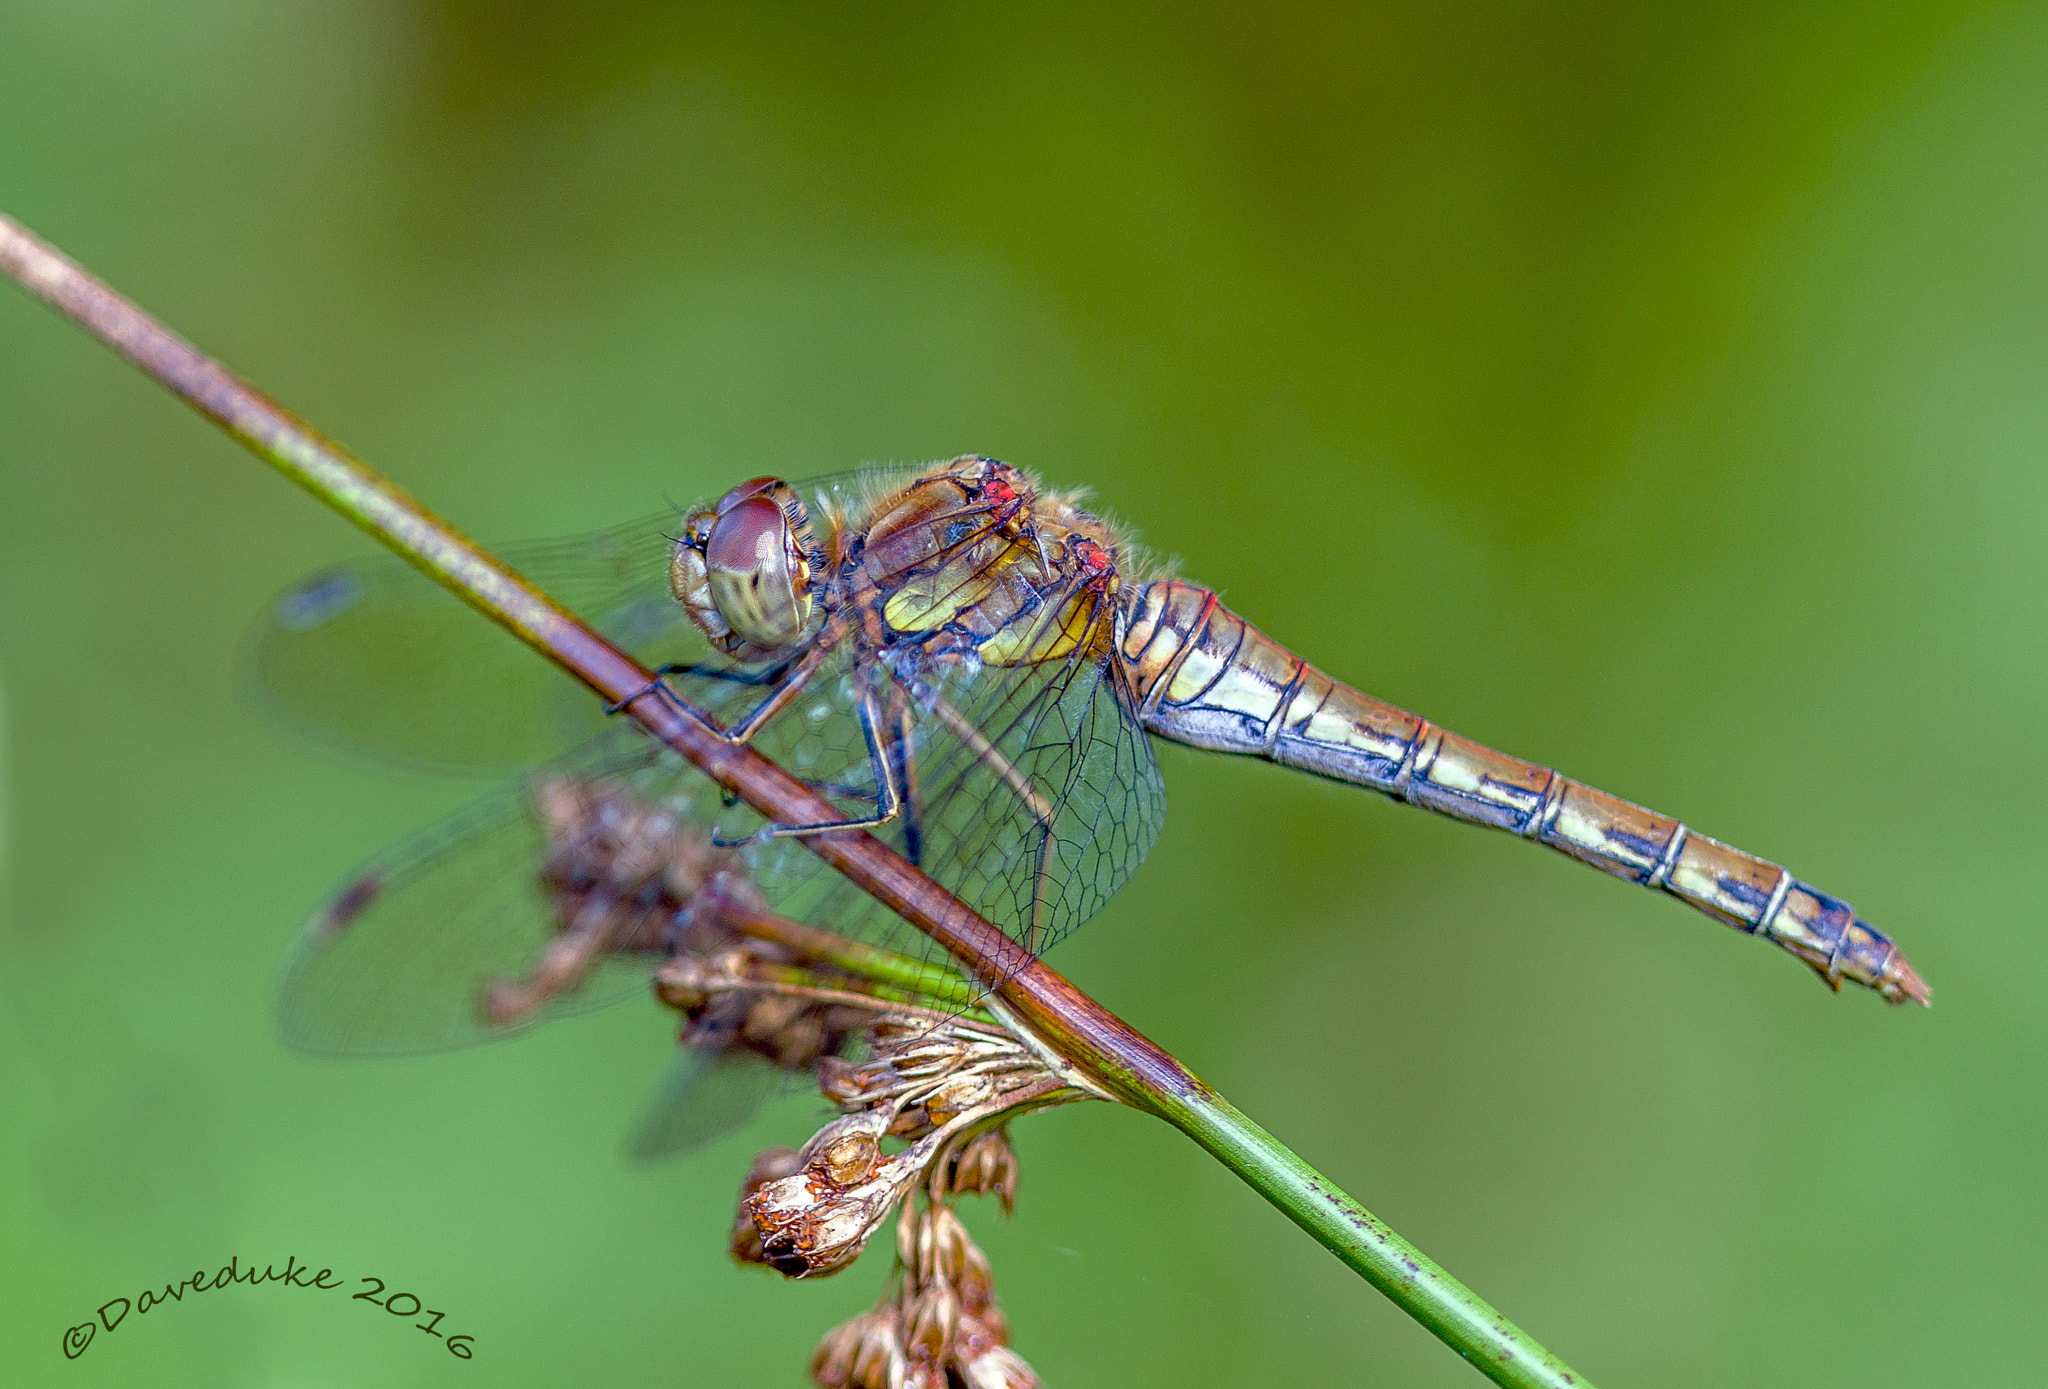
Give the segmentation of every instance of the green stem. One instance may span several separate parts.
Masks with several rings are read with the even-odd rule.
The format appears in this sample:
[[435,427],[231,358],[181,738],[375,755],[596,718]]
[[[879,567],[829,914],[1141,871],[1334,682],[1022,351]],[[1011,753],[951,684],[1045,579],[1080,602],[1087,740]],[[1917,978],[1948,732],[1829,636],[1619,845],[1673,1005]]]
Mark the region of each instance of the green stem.
[[852,1002],[857,999],[871,999],[923,1010],[938,1018],[965,1017],[993,1026],[1001,1025],[992,1015],[971,1008],[961,1012],[956,1004],[921,993],[866,979],[848,981],[827,979],[799,965],[756,964],[750,967],[747,977],[756,984],[772,985],[804,995]]
[[1211,1093],[1151,1108],[1210,1152],[1326,1248],[1498,1384],[1523,1389],[1588,1389],[1587,1381],[1218,1094]]
[[[234,376],[8,217],[0,213],[0,271],[83,327],[299,484],[613,704],[714,781],[777,824],[813,823],[833,817],[831,804],[750,748],[722,742],[675,700],[647,698],[652,674],[551,599],[355,458]],[[800,843],[963,961],[1048,1046],[1122,1099],[1175,1124],[1495,1382],[1511,1389],[1546,1389],[1585,1384],[1511,1324],[1252,1123],[1162,1049],[1038,961],[997,927],[869,834],[845,832],[805,837]]]
[[931,1006],[975,1005],[987,993],[942,964],[920,961],[863,942],[859,942],[731,900],[717,903],[720,919],[742,934],[784,945],[817,962],[829,965],[854,975],[904,991]]

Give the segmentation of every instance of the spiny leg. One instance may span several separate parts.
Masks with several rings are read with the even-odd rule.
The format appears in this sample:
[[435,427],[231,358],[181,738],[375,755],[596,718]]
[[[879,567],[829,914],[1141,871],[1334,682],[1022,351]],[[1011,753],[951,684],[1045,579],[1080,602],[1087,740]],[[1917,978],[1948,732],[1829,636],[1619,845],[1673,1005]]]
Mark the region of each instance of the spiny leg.
[[[778,685],[786,678],[796,662],[794,658],[760,671],[748,671],[730,666],[703,662],[676,662],[660,666],[652,673],[658,678],[677,675],[689,675],[733,684],[760,687]],[[653,688],[652,683],[639,693],[651,692]]]
[[[695,664],[664,666],[653,682],[623,699],[604,706],[607,713],[617,713],[646,695],[655,694],[722,742],[741,746],[749,742],[767,722],[789,705],[804,688],[836,644],[841,630],[827,627],[797,659],[773,671],[751,678],[740,672],[715,672]],[[730,728],[721,727],[671,690],[660,677],[665,674],[714,674],[715,678],[729,678],[732,683],[758,685],[779,678],[765,698]]]
[[649,682],[623,698],[605,703],[603,707],[605,713],[611,716],[621,712],[637,700],[647,695],[670,693],[664,683],[667,676],[686,675],[730,684],[758,687],[781,684],[796,663],[794,659],[758,672],[751,672],[724,665],[699,662],[674,662],[657,667],[651,673],[653,677]]
[[902,800],[891,759],[883,750],[880,732],[881,716],[872,691],[862,691],[858,701],[859,716],[876,784],[877,812],[871,816],[793,826],[769,825],[742,839],[726,839],[714,828],[711,842],[720,847],[739,847],[776,838],[804,836],[840,830],[874,828],[892,822],[901,811]]
[[[780,686],[790,675],[797,661],[789,660],[763,671],[752,672],[706,663],[673,663],[656,668],[654,674],[658,677],[685,675],[751,687]],[[910,709],[898,696],[892,699],[892,712],[897,721],[899,743],[891,748],[897,756],[898,785],[904,789],[907,812],[914,813],[913,765],[910,760]],[[821,794],[857,798],[871,798],[876,794],[869,786],[826,780],[800,779],[806,787]],[[908,830],[913,850],[905,855],[916,863],[915,847],[918,833],[914,820]],[[607,710],[613,712],[641,694],[653,692],[655,687],[651,685],[617,705],[607,705]]]
[[903,833],[904,855],[913,865],[922,866],[922,824],[915,757],[913,711],[906,692],[900,684],[892,680],[889,687],[889,706],[891,729],[890,751],[903,804]]

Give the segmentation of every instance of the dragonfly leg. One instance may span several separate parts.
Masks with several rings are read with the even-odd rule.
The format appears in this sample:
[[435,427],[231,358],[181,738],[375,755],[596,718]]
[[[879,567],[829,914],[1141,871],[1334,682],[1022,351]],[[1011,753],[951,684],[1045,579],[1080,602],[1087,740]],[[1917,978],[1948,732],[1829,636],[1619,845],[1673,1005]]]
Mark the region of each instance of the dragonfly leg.
[[[660,666],[652,673],[658,678],[676,675],[690,675],[733,684],[760,687],[779,685],[786,678],[796,662],[789,660],[761,671],[751,672],[722,665],[700,662],[676,662]],[[654,681],[634,695],[650,693],[654,688]]]
[[899,683],[892,681],[889,687],[891,726],[890,755],[893,760],[903,807],[903,835],[904,855],[913,865],[922,866],[922,829],[913,738],[913,711],[906,692]]
[[606,714],[614,716],[645,695],[670,693],[664,682],[666,676],[689,675],[733,684],[758,687],[780,684],[788,675],[794,663],[789,662],[762,672],[748,672],[706,663],[679,662],[666,664],[656,668],[650,681],[622,699],[605,703],[603,709]]
[[893,821],[902,811],[902,797],[892,760],[883,750],[879,728],[881,721],[878,705],[872,692],[863,692],[859,700],[859,716],[876,782],[877,811],[870,816],[793,826],[769,825],[742,839],[726,839],[713,827],[712,844],[724,848],[740,847],[777,838],[804,836],[841,830],[875,828]]
[[[691,664],[664,665],[648,685],[621,700],[604,705],[607,714],[617,714],[637,700],[651,694],[666,700],[669,704],[718,739],[729,744],[744,745],[801,693],[836,644],[837,632],[827,628],[798,659],[756,676]],[[763,700],[729,728],[718,725],[675,693],[662,678],[671,674],[709,675],[740,684],[774,686]]]
[[[914,745],[913,710],[901,685],[892,682],[889,687],[887,738],[884,752],[893,771],[900,802],[900,817],[903,828],[902,853],[914,865],[922,865],[922,823],[920,813]],[[876,798],[879,803],[877,792],[869,787],[833,781],[807,781],[803,784],[815,791],[848,798]],[[876,778],[875,786],[881,786],[881,778]]]

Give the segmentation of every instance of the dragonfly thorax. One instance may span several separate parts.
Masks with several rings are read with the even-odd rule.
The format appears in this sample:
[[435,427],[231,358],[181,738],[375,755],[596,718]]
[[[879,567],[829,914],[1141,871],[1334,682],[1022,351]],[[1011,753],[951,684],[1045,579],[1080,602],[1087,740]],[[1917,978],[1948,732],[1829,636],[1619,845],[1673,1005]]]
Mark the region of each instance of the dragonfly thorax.
[[880,647],[902,646],[938,663],[1009,667],[1094,657],[1108,650],[1106,605],[1118,586],[1113,540],[1106,524],[1075,506],[1070,498],[1042,493],[1024,472],[992,458],[962,457],[890,494],[863,526],[856,594],[870,594],[877,617],[873,642]]

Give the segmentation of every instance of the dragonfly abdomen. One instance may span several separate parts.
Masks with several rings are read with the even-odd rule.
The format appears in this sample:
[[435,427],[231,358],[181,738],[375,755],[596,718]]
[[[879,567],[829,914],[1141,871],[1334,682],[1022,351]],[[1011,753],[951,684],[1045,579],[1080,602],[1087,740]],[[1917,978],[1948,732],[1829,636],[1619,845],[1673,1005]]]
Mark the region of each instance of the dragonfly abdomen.
[[1846,979],[1872,988],[1892,1002],[1926,1001],[1926,987],[1890,939],[1855,917],[1852,907],[1795,879],[1786,869],[1691,831],[1685,825],[1541,766],[1502,754],[1336,681],[1227,610],[1211,590],[1169,579],[1128,592],[1119,616],[1118,653],[1145,727],[1158,735],[1207,749],[1248,754],[1372,789],[1441,814],[1526,837],[1630,882],[1659,889],[1736,929],[1766,937],[1813,967],[1834,988]]

